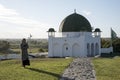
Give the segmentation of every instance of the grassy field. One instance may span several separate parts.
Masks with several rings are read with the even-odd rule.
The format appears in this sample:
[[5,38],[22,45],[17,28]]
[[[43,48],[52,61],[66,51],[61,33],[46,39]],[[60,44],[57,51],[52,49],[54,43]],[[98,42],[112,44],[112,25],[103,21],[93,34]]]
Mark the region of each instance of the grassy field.
[[[39,49],[41,48],[32,48],[27,50],[29,51],[27,52],[35,53],[39,53]],[[14,53],[18,53],[18,55],[21,51],[21,49],[11,49]],[[44,49],[43,48],[43,50],[44,50]]]
[[21,61],[19,60],[10,60],[0,61],[0,80],[58,80],[66,67],[67,67],[72,60],[72,59],[56,58],[44,58],[42,59],[32,59],[31,62],[31,66],[27,66],[27,68],[23,68],[21,65]]
[[[72,60],[71,58],[67,59],[61,58],[45,58],[41,59],[37,58],[38,59],[32,59],[31,62],[31,66],[27,66],[27,68],[23,68],[21,65],[21,61],[19,60],[10,60],[0,61],[0,80],[58,80],[58,77],[59,79],[61,75],[64,70]],[[92,60],[95,68],[97,79],[98,80],[120,80],[120,57],[117,57],[113,58],[93,58]]]
[[99,58],[93,59],[93,62],[95,69],[97,77],[97,80],[120,80],[120,57],[116,57],[114,58]]

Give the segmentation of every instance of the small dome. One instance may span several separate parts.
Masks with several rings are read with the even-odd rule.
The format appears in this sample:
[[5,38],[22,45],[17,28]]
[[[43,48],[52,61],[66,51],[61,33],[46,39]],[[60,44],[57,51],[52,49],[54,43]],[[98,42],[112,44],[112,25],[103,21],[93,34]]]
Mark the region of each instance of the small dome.
[[53,29],[55,28],[48,28],[50,29],[46,32],[57,32]]
[[102,31],[98,28],[96,28],[94,32],[100,32]]
[[92,32],[92,29],[90,24],[88,20],[84,17],[83,16],[76,13],[74,13],[70,15],[65,18],[61,23],[59,29],[60,32],[80,32],[81,31]]

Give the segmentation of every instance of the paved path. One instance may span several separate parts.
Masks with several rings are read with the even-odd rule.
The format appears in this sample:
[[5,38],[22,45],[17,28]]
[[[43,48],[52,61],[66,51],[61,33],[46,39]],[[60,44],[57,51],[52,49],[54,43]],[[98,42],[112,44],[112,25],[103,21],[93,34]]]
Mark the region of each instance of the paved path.
[[93,66],[91,62],[90,58],[77,58],[74,60],[73,61],[65,71],[63,74],[61,79],[59,80],[96,80],[95,75],[95,71],[93,70]]

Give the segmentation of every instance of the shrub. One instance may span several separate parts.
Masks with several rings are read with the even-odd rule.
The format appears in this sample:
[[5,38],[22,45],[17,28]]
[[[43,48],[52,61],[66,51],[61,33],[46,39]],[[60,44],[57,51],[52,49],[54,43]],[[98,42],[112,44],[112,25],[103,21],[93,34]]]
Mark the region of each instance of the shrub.
[[10,46],[9,42],[5,41],[0,41],[0,51],[4,51],[8,50]]
[[45,52],[44,49],[40,48],[39,51],[40,52]]

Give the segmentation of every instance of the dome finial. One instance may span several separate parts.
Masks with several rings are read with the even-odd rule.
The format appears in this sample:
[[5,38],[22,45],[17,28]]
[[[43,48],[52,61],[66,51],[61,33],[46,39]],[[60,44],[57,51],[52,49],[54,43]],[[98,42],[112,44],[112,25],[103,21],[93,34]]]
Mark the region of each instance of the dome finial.
[[74,9],[74,13],[76,13],[76,9]]

